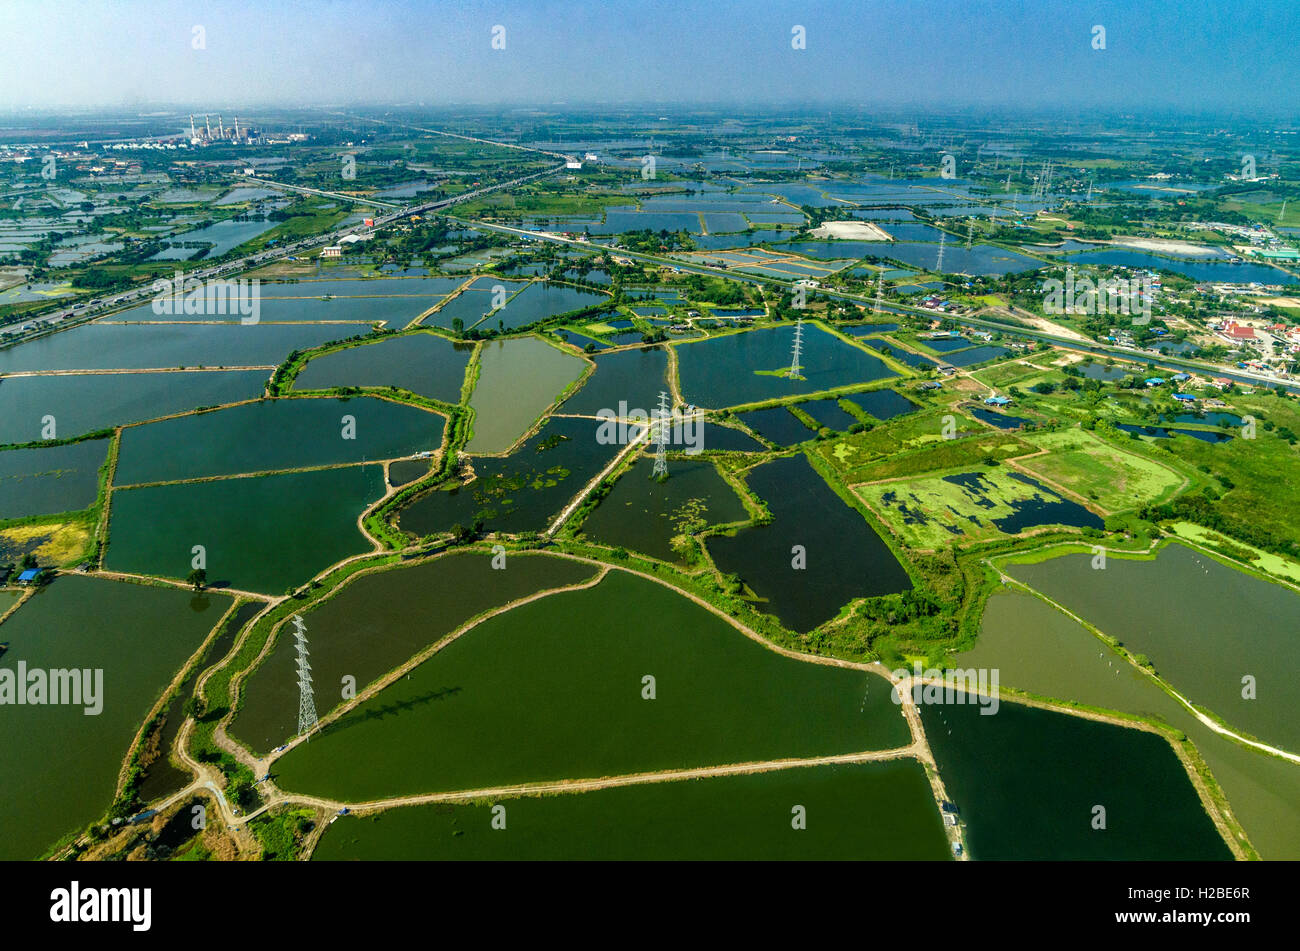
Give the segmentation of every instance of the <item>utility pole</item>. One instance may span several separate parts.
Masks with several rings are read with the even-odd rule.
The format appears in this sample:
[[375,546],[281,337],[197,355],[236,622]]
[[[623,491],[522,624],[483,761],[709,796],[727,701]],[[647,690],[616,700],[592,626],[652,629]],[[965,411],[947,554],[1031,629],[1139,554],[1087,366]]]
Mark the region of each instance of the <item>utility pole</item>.
[[666,391],[661,391],[659,397],[659,406],[657,412],[659,419],[659,426],[657,434],[656,451],[652,477],[657,478],[664,478],[668,476],[666,456],[667,455],[668,429],[670,417],[670,409],[668,404],[669,396]]
[[309,734],[315,727],[318,721],[315,705],[308,650],[304,624],[300,615],[294,615],[293,620],[295,627],[294,635],[296,640],[298,679],[300,697],[298,721],[298,734],[309,738]]
[[792,361],[789,376],[792,380],[799,378],[802,367],[800,363],[802,344],[802,318],[797,319],[793,342],[792,355]]

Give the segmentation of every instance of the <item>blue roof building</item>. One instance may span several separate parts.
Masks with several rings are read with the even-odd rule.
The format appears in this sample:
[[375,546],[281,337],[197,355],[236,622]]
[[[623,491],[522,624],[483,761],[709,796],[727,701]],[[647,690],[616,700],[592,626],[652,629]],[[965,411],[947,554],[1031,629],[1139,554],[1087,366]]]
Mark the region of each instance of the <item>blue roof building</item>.
[[990,396],[984,400],[986,405],[1001,406],[1007,406],[1012,402],[1010,398],[1005,396]]
[[17,581],[24,584],[35,581],[39,577],[41,570],[37,568],[34,568],[25,570],[19,574]]
[[1149,387],[1164,385],[1165,379],[1158,377],[1153,377],[1145,379],[1145,385]]
[[1172,395],[1174,399],[1186,402],[1194,402],[1196,399],[1195,395],[1182,393],[1176,393]]

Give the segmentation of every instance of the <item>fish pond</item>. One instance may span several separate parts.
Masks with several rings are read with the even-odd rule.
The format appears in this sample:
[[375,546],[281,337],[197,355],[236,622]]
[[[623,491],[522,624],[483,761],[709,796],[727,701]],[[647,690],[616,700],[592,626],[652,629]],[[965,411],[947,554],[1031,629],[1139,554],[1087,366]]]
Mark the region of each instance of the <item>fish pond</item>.
[[98,492],[98,470],[105,460],[110,441],[101,439],[56,446],[28,449],[17,449],[0,452],[0,519],[11,519],[88,509],[95,502]]
[[[280,787],[356,801],[385,796],[692,767],[905,746],[910,734],[886,680],[866,671],[810,663],[785,657],[744,636],[725,620],[662,584],[614,569],[594,588],[548,596],[485,620],[410,673],[289,752],[272,767]],[[642,697],[653,683],[654,700]]]
[[689,402],[711,407],[733,406],[786,396],[801,395],[838,387],[884,379],[895,375],[879,358],[812,325],[803,327],[800,379],[788,379],[795,328],[791,325],[766,328],[677,345],[677,352],[682,393]]
[[586,361],[534,337],[487,341],[481,344],[479,375],[469,404],[475,412],[473,435],[467,447],[468,452],[501,452],[513,445],[564,390],[580,378],[587,368]]
[[294,389],[304,390],[343,387],[397,387],[428,398],[453,403],[459,401],[467,364],[473,351],[473,344],[457,343],[429,332],[417,332],[382,338],[315,357],[308,362],[294,380]]
[[[912,587],[909,576],[891,550],[860,514],[847,506],[801,454],[764,463],[750,470],[745,477],[749,488],[767,503],[773,522],[740,529],[732,536],[711,536],[706,543],[720,570],[737,574],[760,599],[756,607],[774,615],[787,627],[798,632],[808,631],[836,616],[843,605],[856,598],[902,592]],[[801,545],[806,554],[806,567],[796,568],[791,547]]]

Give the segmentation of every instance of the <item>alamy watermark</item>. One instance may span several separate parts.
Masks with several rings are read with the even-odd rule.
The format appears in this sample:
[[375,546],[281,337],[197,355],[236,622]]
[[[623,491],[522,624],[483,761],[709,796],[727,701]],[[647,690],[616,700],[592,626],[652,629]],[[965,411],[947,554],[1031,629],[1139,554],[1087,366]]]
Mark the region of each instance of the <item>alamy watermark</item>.
[[152,287],[155,293],[152,303],[153,314],[160,316],[211,316],[238,315],[243,326],[257,324],[260,320],[260,280],[243,278],[236,280],[186,278],[183,272],[176,271],[172,280],[161,278],[154,281]]
[[98,716],[103,710],[103,669],[46,669],[34,668],[29,670],[25,661],[19,661],[16,669],[0,668],[0,705],[60,705],[83,706],[85,716]]
[[901,686],[904,680],[911,676],[910,693],[914,704],[950,705],[977,704],[981,706],[980,715],[991,715],[996,713],[1000,705],[999,683],[1000,673],[998,668],[963,669],[959,668],[940,670],[936,668],[924,669],[918,660],[911,671],[901,668],[892,672],[895,683],[890,695],[896,704],[902,704]]
[[[596,433],[596,442],[601,445],[624,445],[633,440],[640,438],[644,431],[653,422],[658,424],[661,417],[657,409],[653,416],[640,408],[630,409],[626,401],[620,401],[617,410],[603,407],[595,414],[600,421]],[[682,415],[675,410],[666,417],[669,425],[664,441],[666,445],[685,447],[683,451],[688,455],[697,455],[703,451],[704,421],[697,415],[692,414]]]

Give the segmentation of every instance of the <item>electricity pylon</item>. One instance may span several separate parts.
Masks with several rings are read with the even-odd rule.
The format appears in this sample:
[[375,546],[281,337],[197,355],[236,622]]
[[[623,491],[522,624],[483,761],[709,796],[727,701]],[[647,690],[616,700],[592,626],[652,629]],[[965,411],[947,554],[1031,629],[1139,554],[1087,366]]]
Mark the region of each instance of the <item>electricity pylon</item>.
[[300,616],[294,615],[293,622],[295,627],[298,673],[298,681],[300,696],[298,724],[298,734],[309,737],[309,733],[316,726],[318,719],[315,706],[310,664],[308,660],[309,655],[304,625]]

